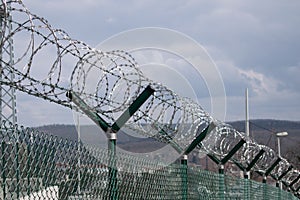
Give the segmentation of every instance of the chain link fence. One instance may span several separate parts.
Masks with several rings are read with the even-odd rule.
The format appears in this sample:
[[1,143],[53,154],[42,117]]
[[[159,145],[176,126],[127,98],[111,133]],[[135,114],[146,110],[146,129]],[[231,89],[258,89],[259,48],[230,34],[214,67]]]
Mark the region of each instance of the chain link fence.
[[0,154],[0,199],[18,199],[22,200],[37,199],[59,199],[63,200],[88,199],[275,199],[298,199],[292,194],[275,187],[249,180],[236,178],[178,164],[166,165],[143,158],[122,153],[118,153],[114,156],[106,149],[99,149],[85,146],[78,143],[40,132],[30,128],[25,128],[2,122],[0,132],[1,149]]

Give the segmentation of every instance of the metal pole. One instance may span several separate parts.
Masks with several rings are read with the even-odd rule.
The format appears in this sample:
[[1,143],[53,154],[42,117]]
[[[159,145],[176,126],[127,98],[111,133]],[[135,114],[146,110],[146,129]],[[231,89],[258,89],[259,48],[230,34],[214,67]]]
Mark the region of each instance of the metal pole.
[[109,183],[108,192],[110,195],[110,199],[116,200],[118,196],[117,185],[117,178],[116,155],[116,144],[117,136],[116,134],[121,128],[129,119],[142,105],[154,92],[154,91],[149,84],[145,89],[129,107],[125,111],[115,122],[113,125],[110,125],[95,112],[93,112],[91,108],[75,93],[71,91],[67,92],[66,96],[74,103],[91,119],[105,132],[108,138],[108,147],[110,159],[109,168]]
[[[248,99],[248,88],[246,88],[245,95],[245,132],[248,137],[249,137],[250,134],[249,129],[249,106],[248,102],[249,104]],[[248,171],[246,171],[244,177],[248,179],[250,179],[250,172]],[[248,161],[250,159],[249,156],[247,157]]]
[[277,137],[278,150],[278,154],[281,158],[281,154],[280,141],[280,137]]
[[[2,39],[3,35],[4,34],[6,34],[2,31],[3,29],[3,19],[5,12],[5,11],[1,9],[1,6],[0,9],[0,31],[1,29],[0,36],[0,40],[3,41]],[[0,52],[0,81],[2,81],[3,71],[2,73],[3,69],[2,62],[3,55],[2,55],[3,53],[4,43],[2,47],[1,45]],[[1,96],[0,105],[0,122],[2,123],[3,118],[2,113],[2,89],[3,91],[2,87],[4,86],[0,85],[0,98]]]
[[[244,185],[244,199],[251,199],[251,198],[250,194],[251,196],[250,190],[251,192],[250,187],[250,183],[248,177],[245,177],[244,181],[242,178],[241,180],[243,181]],[[243,174],[246,176],[247,174],[248,173]]]
[[[278,150],[278,154],[280,158],[281,156],[281,150],[280,141],[280,137],[277,136],[277,140]],[[282,183],[280,182],[278,182],[278,185],[281,190],[282,188]]]
[[5,175],[6,169],[6,162],[5,157],[6,159],[6,154],[5,149],[6,151],[6,145],[5,141],[2,141],[2,149],[1,147],[2,155],[2,167],[1,165],[2,169],[2,183],[3,195],[3,199],[6,199],[6,173]]
[[30,158],[31,154],[30,156],[31,148],[31,142],[29,142],[29,144],[27,146],[27,194],[29,197],[31,188],[30,184],[30,180],[31,172],[30,165],[31,161]]
[[77,125],[78,141],[78,145],[77,143],[78,147],[77,145],[78,149],[77,148],[78,152],[78,194],[82,193],[81,192],[81,186],[80,188],[81,180],[81,174],[80,176],[81,168],[81,159],[80,161],[81,157],[81,139],[80,124],[80,114],[78,114],[77,117]]
[[116,133],[112,132],[110,128],[108,128],[108,133],[110,137],[108,143],[108,148],[110,157],[109,176],[109,187],[110,199],[112,200],[116,200],[117,198],[117,177],[116,158],[116,143],[117,137]]
[[245,95],[245,132],[248,137],[249,135],[249,112],[248,97],[248,88],[246,88]]
[[19,158],[19,142],[16,142],[16,148],[15,146],[16,150],[15,149],[16,156],[15,160],[16,164],[16,174],[17,188],[16,186],[17,199],[19,199],[20,195],[20,176],[19,178],[20,173]]
[[250,190],[249,179],[250,171],[244,170],[244,181],[243,179],[244,187],[244,199],[251,199],[250,196]]
[[277,180],[276,185],[278,193],[278,200],[281,200],[281,193],[280,182],[278,181]]
[[[16,110],[16,95],[15,88],[11,86],[7,86],[0,84],[0,97],[1,95],[0,104],[0,121],[5,120],[10,122],[15,125],[17,121]],[[2,45],[0,49],[0,81],[4,80],[13,82],[15,74],[8,68],[13,66],[14,62],[13,47],[13,38],[10,36]],[[10,35],[12,31],[12,23],[11,25],[12,17],[10,14],[10,2],[8,2],[5,10],[5,6],[2,5],[0,11],[0,30],[6,30],[6,35]],[[3,37],[5,37],[5,32],[0,32],[0,38],[3,42]]]
[[224,170],[224,166],[222,163],[219,168],[219,198],[220,200],[224,200],[225,198],[225,183]]
[[187,172],[188,155],[184,154],[181,160],[182,174],[181,173],[182,179],[182,198],[183,200],[187,200],[188,188],[188,176]]
[[[14,125],[17,123],[16,106],[16,92],[14,87],[10,87],[10,91],[11,109],[11,120]],[[9,41],[10,42],[9,49],[10,58],[9,65],[11,68],[14,64],[14,58],[13,45],[13,41],[12,36]],[[10,34],[12,31],[12,27],[11,20],[12,22],[12,17],[9,13],[9,20],[8,29]],[[10,73],[10,77],[9,77],[11,81],[13,81],[15,77],[15,74],[12,72],[8,72]],[[9,12],[11,11],[10,4],[9,5]]]
[[263,177],[263,199],[265,200],[269,199],[267,197],[267,178],[264,174]]

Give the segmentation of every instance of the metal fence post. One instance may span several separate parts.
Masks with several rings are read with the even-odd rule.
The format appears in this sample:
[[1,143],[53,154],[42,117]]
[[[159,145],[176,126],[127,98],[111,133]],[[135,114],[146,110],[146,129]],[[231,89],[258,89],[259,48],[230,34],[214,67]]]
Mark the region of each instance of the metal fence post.
[[112,200],[116,200],[117,198],[118,191],[117,190],[117,176],[116,157],[116,143],[117,137],[116,133],[113,132],[112,133],[110,128],[108,128],[108,133],[110,137],[109,139],[108,146],[109,153],[110,157],[109,174],[109,187],[110,199]]
[[188,176],[187,172],[188,173],[187,169],[188,165],[187,167],[188,159],[188,155],[184,154],[181,160],[181,167],[182,171],[181,169],[182,185],[182,198],[183,200],[187,200],[188,188]]
[[30,163],[31,163],[30,158],[30,151],[31,145],[29,141],[29,144],[27,146],[27,164],[26,162],[27,168],[27,194],[29,197],[30,193],[30,187],[31,189],[30,184],[30,178],[31,174]]
[[20,170],[19,167],[20,169],[19,162],[19,142],[16,142],[16,153],[15,151],[16,155],[15,161],[16,163],[16,176],[17,186],[16,188],[17,192],[16,190],[17,195],[17,199],[19,199],[20,195],[20,176],[19,178],[20,174]]
[[225,198],[225,183],[224,170],[224,166],[222,163],[219,168],[219,198],[220,200],[224,200]]
[[244,199],[250,200],[251,199],[250,196],[250,180],[247,178],[243,178],[245,179],[241,179],[244,183]]
[[281,188],[279,187],[277,187],[278,193],[278,200],[281,200]]
[[265,174],[263,177],[263,182],[262,180],[263,184],[263,199],[265,200],[269,199],[267,197],[267,177]]
[[2,153],[1,151],[2,155],[2,167],[1,165],[2,169],[2,183],[3,195],[3,199],[6,199],[6,176],[5,172],[6,166],[5,168],[6,163],[5,156],[6,156],[5,149],[6,144],[5,141],[2,141],[2,146],[1,144],[2,148],[1,149]]
[[88,104],[75,93],[71,91],[67,92],[66,96],[74,103],[91,119],[105,132],[108,138],[108,146],[110,163],[109,166],[109,190],[110,198],[114,200],[118,198],[117,178],[116,155],[116,144],[117,136],[116,134],[121,128],[129,119],[129,118],[133,116],[143,104],[154,92],[154,91],[149,84],[144,90],[132,103],[119,117],[114,124],[110,125],[95,112],[90,108]]

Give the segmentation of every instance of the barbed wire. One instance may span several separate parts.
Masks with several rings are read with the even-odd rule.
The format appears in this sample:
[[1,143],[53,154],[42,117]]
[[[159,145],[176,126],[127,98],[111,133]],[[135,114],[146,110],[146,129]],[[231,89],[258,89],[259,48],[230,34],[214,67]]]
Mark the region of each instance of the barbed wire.
[[[220,159],[227,155],[242,139],[246,141],[230,161],[237,161],[247,166],[262,148],[265,152],[253,168],[258,171],[265,172],[278,157],[274,150],[266,146],[260,145],[244,134],[236,130],[227,124],[213,119],[201,106],[190,99],[181,97],[166,87],[150,80],[140,71],[138,64],[130,54],[121,50],[117,50],[106,52],[93,48],[83,42],[73,39],[63,30],[53,28],[46,19],[31,13],[21,1],[2,1],[1,8],[2,19],[1,34],[1,48],[13,37],[15,53],[13,66],[9,64],[8,57],[1,56],[1,70],[7,70],[15,74],[15,79],[12,81],[2,73],[1,84],[12,86],[18,90],[70,108],[73,106],[65,94],[70,90],[82,98],[92,110],[102,116],[111,125],[129,106],[146,87],[150,85],[155,92],[148,100],[132,117],[126,124],[127,127],[147,136],[153,137],[163,142],[175,142],[183,152],[200,133],[213,122],[217,125],[197,147],[197,151],[203,152],[214,155]],[[284,158],[272,173],[278,177],[286,169],[289,164]],[[7,29],[4,24],[11,24],[11,30]],[[159,134],[162,130],[168,135]]]

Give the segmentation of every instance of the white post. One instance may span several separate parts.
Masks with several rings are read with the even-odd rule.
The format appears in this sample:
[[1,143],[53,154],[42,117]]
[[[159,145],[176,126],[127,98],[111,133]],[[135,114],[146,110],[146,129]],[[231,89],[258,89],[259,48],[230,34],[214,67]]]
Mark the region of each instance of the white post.
[[246,88],[245,97],[245,132],[247,136],[251,135],[249,133],[249,112],[248,97],[248,88]]
[[[281,137],[277,136],[278,150],[278,154],[280,158],[281,156],[280,143],[280,138]],[[282,182],[279,182],[279,188],[282,189]]]
[[[278,132],[280,133],[276,133],[277,138],[278,152],[279,157],[281,157],[281,150],[280,137],[284,137],[289,135],[288,134],[287,132]],[[283,183],[279,182],[279,188],[282,189],[282,184]]]
[[278,150],[278,154],[281,158],[281,153],[280,142],[280,138],[281,137],[277,136]]
[[[249,127],[249,111],[248,96],[248,88],[246,88],[245,95],[245,133],[248,137],[250,136]],[[249,180],[250,178],[250,172],[246,172],[246,174],[248,178]],[[246,159],[250,159],[249,157]]]

